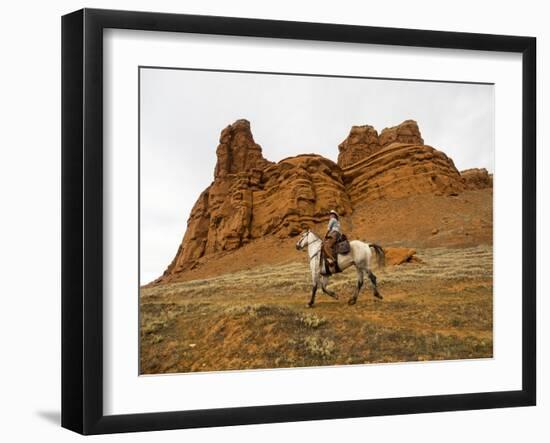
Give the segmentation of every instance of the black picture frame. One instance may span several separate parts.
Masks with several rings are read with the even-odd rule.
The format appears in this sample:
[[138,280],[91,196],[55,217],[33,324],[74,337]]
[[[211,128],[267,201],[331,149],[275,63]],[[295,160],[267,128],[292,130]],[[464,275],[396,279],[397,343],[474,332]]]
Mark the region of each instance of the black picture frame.
[[[355,26],[207,16],[85,9],[63,16],[62,21],[62,426],[83,434],[95,434],[342,418],[524,406],[536,405],[536,38],[526,37]],[[522,230],[522,389],[515,391],[466,393],[462,394],[279,405],[116,415],[103,415],[103,301],[102,296],[103,270],[103,30],[108,28],[324,41],[507,52],[522,54],[523,83],[522,112]]]

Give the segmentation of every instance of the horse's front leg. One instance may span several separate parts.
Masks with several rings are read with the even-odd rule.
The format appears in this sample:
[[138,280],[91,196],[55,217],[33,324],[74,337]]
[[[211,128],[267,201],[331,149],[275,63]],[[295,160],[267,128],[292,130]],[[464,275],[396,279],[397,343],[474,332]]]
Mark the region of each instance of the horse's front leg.
[[312,286],[311,297],[311,298],[307,306],[310,308],[312,308],[315,302],[317,287],[318,286],[316,281],[315,280]]
[[313,264],[312,265],[311,269],[312,279],[312,284],[311,297],[309,302],[307,306],[311,308],[312,308],[315,302],[316,291],[317,291],[319,280],[319,276],[318,267]]

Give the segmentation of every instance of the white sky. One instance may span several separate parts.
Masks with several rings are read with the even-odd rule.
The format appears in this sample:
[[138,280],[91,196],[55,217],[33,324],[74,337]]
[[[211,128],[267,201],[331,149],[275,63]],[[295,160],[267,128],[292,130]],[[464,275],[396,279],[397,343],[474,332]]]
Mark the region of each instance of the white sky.
[[483,167],[494,172],[494,86],[486,85],[320,77],[156,69],[141,69],[140,105],[141,145],[141,221],[141,257],[141,285],[161,275],[174,256],[183,237],[190,210],[201,192],[212,182],[220,130],[241,117],[249,120],[255,141],[262,146],[264,158],[273,161],[304,153],[315,153],[337,161],[338,145],[345,139],[352,125],[371,124],[380,132],[383,128],[396,125],[407,119],[416,119],[425,143],[444,152],[453,159],[457,168]]

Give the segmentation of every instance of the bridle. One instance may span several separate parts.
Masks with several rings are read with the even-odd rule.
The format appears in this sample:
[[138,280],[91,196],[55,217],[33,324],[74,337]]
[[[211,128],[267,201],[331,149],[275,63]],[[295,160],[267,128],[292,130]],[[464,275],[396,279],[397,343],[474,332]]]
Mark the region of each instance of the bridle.
[[[303,236],[299,243],[311,233],[315,236],[315,239],[313,241],[309,242],[308,241],[308,245],[314,243],[318,241],[323,241],[319,237],[310,231],[308,230]],[[318,255],[321,251],[321,249],[318,250],[318,251],[311,256],[309,258],[310,261]]]

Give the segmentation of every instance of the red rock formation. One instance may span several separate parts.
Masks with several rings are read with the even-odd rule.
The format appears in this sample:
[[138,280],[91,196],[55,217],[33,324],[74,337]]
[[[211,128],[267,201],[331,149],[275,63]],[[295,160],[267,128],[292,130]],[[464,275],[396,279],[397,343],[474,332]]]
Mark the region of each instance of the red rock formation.
[[412,248],[400,247],[389,247],[384,249],[385,257],[385,261],[386,265],[400,265],[404,263],[416,262],[421,261],[415,256],[416,250]]
[[452,160],[443,153],[429,146],[398,143],[393,143],[374,154],[344,170],[344,180],[352,205],[365,201],[371,201],[381,199],[395,199],[417,194],[430,193],[438,195],[451,195],[459,193],[465,189],[462,179]]
[[488,171],[484,168],[473,168],[465,170],[460,173],[464,181],[466,189],[477,189],[492,188],[493,184],[493,175],[488,173]]
[[262,169],[272,163],[263,158],[261,147],[254,141],[250,128],[250,124],[247,120],[241,119],[228,126],[221,132],[219,144],[216,151],[217,155],[217,162],[214,174],[216,178],[224,177],[230,174],[249,171],[253,169]]
[[452,160],[442,152],[424,144],[417,123],[412,120],[407,120],[399,125],[384,129],[380,135],[379,140],[380,148],[371,155],[343,168],[346,189],[353,205],[365,201],[371,201],[381,199],[392,199],[426,193],[433,193],[437,195],[450,195],[459,193],[465,189],[464,183]]
[[425,144],[422,138],[416,121],[412,120],[407,120],[396,126],[383,129],[381,133],[380,132],[379,142],[382,147],[385,147],[393,143],[402,143],[420,145]]
[[371,155],[380,149],[379,137],[376,129],[368,125],[362,126],[353,126],[348,136],[339,146],[338,164],[341,168],[345,168],[360,160],[361,160]]
[[160,280],[172,278],[194,266],[204,256],[237,249],[255,239],[273,235],[283,238],[297,234],[306,227],[328,218],[328,210],[334,209],[344,216],[351,214],[353,207],[359,203],[383,199],[393,199],[420,194],[455,195],[461,191],[487,183],[489,175],[481,170],[464,171],[462,175],[457,171],[452,160],[442,152],[424,144],[416,122],[408,120],[397,126],[383,130],[379,137],[373,126],[353,126],[347,138],[339,146],[338,164],[318,155],[301,155],[272,163],[263,157],[261,147],[254,141],[248,120],[239,120],[221,131],[213,182],[199,197],[191,212],[183,240],[175,257]]
[[328,218],[328,213],[332,208],[343,214],[351,214],[351,206],[342,180],[340,168],[332,161],[317,155],[302,155],[285,159],[265,169],[262,174],[261,185],[253,194],[254,210],[251,226],[253,238],[260,237],[270,233],[276,233],[281,237],[298,234],[305,227],[324,219]]
[[254,142],[248,120],[239,120],[222,131],[218,148],[214,182],[202,193],[192,209],[182,243],[174,259],[167,269],[164,275],[173,275],[191,268],[198,259],[205,255],[236,249],[254,239],[273,234],[283,237],[297,234],[307,226],[326,218],[330,209],[335,209],[344,215],[351,213],[351,205],[344,186],[340,168],[332,161],[317,155],[303,155],[285,159],[275,164],[263,158],[261,147]]

